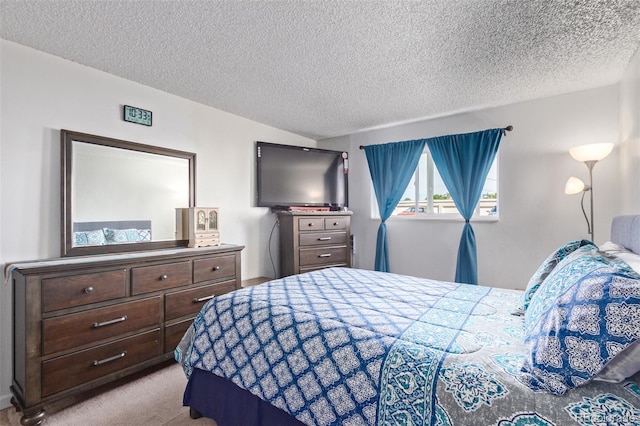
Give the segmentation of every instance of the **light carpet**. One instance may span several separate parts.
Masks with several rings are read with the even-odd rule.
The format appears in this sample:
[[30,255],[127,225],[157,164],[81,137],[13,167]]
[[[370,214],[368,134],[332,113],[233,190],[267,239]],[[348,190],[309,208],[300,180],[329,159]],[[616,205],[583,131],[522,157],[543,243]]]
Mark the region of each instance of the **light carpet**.
[[[167,426],[216,426],[215,422],[209,419],[202,418],[194,420],[189,417],[189,409],[182,406],[182,399],[187,380],[180,366],[174,362],[169,365],[133,380],[95,395],[71,406],[55,411],[55,407],[45,410],[47,414],[43,425],[52,426],[83,426],[87,425],[98,426],[140,425]],[[21,414],[12,407],[0,411],[0,425],[20,426]]]

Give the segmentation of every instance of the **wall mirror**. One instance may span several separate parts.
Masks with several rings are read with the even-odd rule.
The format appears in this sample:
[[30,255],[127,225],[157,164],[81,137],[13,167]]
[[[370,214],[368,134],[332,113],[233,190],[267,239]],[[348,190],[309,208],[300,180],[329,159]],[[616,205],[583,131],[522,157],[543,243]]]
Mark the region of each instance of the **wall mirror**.
[[195,207],[195,153],[185,152],[61,129],[62,158],[62,256],[114,253],[186,246],[189,241],[176,239],[176,208]]

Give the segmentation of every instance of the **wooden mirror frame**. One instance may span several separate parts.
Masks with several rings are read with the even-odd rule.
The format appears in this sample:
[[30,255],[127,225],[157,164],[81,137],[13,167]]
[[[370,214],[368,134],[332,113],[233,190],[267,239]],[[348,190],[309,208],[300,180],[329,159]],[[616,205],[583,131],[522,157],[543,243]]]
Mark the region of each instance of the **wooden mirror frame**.
[[72,156],[72,142],[82,142],[116,148],[185,159],[188,160],[189,174],[189,207],[195,207],[195,180],[196,154],[194,153],[164,148],[127,141],[61,129],[62,169],[61,189],[62,198],[61,235],[61,243],[62,256],[76,256],[151,250],[167,248],[186,247],[189,240],[167,240],[121,244],[96,245],[92,246],[73,246],[73,222],[72,175],[73,171]]

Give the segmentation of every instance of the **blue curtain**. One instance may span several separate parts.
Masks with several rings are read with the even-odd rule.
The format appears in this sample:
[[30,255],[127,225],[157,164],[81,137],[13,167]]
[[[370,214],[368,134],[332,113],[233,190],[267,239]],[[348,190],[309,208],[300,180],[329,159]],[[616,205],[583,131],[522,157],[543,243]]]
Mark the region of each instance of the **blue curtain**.
[[430,138],[426,142],[435,164],[456,206],[464,218],[465,223],[459,245],[455,281],[462,283],[477,284],[477,255],[475,234],[469,221],[480,198],[485,180],[497,152],[504,130],[500,128],[478,132]]
[[426,139],[366,146],[364,148],[369,167],[371,177],[377,200],[381,222],[378,229],[376,248],[375,271],[389,272],[389,261],[385,223],[400,200],[417,166],[425,144]]

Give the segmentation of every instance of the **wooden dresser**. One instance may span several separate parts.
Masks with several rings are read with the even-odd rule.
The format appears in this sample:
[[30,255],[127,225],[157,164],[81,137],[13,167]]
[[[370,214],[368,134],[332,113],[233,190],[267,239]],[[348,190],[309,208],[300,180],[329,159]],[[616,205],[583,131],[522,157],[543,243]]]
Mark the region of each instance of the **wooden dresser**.
[[342,266],[351,267],[350,212],[287,212],[278,213],[280,242],[280,253],[281,275],[286,276],[334,266]]
[[57,259],[10,265],[13,284],[13,364],[12,401],[23,413],[21,424],[38,425],[44,418],[43,406],[88,390],[172,358],[174,349],[195,316],[206,301],[216,296],[240,288],[241,278],[241,246],[223,245],[216,247],[175,249],[113,255]]

